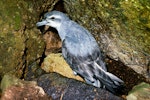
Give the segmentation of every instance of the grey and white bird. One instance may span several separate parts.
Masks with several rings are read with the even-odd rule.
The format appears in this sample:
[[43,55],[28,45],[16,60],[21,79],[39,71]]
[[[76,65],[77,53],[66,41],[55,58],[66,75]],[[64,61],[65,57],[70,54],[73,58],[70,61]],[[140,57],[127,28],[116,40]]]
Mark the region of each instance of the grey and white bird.
[[36,24],[38,28],[39,27],[45,25],[51,26],[57,30],[62,42],[62,54],[67,63],[69,64],[74,73],[81,76],[87,83],[92,85],[96,87],[101,87],[105,88],[114,93],[121,89],[122,85],[123,87],[124,82],[116,76],[108,72],[107,71],[105,63],[103,60],[101,52],[97,42],[90,32],[83,27],[78,24],[70,19],[67,15],[61,12],[57,11],[51,11],[53,12],[49,12],[44,15],[44,19]]

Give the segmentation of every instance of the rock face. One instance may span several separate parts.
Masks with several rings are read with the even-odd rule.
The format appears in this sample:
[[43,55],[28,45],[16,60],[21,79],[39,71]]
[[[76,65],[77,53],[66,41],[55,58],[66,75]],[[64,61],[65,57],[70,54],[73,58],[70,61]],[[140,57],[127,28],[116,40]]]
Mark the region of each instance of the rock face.
[[47,74],[40,76],[37,80],[38,85],[41,86],[48,95],[49,96],[53,99],[51,100],[123,100],[123,98],[118,97],[107,91],[105,89],[97,88],[94,87],[75,80],[66,78],[60,75],[55,73],[50,73],[52,74]]
[[45,47],[45,55],[47,56],[51,53],[56,53],[61,52],[61,46],[62,44],[59,36],[56,30],[54,28],[54,32],[50,31],[47,31],[51,29],[47,26],[45,26],[45,28],[46,32],[41,32],[44,33],[43,36],[46,46]]
[[49,72],[55,72],[60,74],[66,77],[71,78],[78,80],[83,81],[83,79],[81,77],[77,76],[74,75],[72,70],[68,64],[66,62],[62,56],[62,54],[60,53],[56,54],[50,54],[45,58],[43,63],[41,67],[44,71]]
[[37,18],[36,10],[34,10],[34,6],[28,6],[32,3],[26,2],[24,0],[16,1],[7,0],[5,1],[1,0],[0,3],[1,8],[0,9],[1,14],[0,15],[0,26],[1,24],[0,33],[0,55],[1,53],[0,62],[0,80],[4,74],[10,72],[8,73],[12,73],[19,77],[23,77],[25,73],[25,71],[29,63],[33,61],[37,58],[41,56],[43,52],[44,48],[44,42],[43,42],[38,30],[34,24],[38,18]]
[[22,60],[22,56],[23,58],[25,47],[25,43],[24,45],[25,38],[23,32],[24,34],[24,28],[21,17],[20,13],[21,11],[17,6],[13,6],[16,4],[16,1],[15,1],[11,3],[7,4],[9,2],[5,1],[0,1],[1,11],[0,18],[1,22],[0,20],[1,27],[0,31],[0,55],[1,53],[0,62],[0,76],[1,76],[5,73],[14,70],[15,68],[17,69],[21,68],[24,62]]
[[50,100],[50,98],[48,98],[48,97],[45,93],[43,89],[41,87],[37,86],[36,82],[33,82],[32,80],[32,82],[19,80],[19,79],[11,75],[5,75],[2,80],[1,87],[3,92],[2,95],[1,100],[25,100],[23,99],[30,100]]
[[150,84],[144,83],[144,82],[140,84],[135,86],[129,93],[128,97],[127,95],[127,100],[150,100]]

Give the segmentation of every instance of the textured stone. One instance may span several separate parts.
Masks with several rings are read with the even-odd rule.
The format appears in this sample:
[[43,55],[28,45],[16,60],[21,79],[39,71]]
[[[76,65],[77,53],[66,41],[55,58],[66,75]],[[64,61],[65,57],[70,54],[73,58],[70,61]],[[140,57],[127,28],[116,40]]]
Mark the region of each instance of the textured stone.
[[78,80],[83,81],[83,79],[81,77],[77,76],[74,75],[72,70],[68,64],[66,62],[62,56],[61,53],[56,53],[58,54],[51,53],[53,54],[50,54],[45,58],[41,68],[47,72],[55,72],[60,74],[69,78],[77,79]]
[[127,100],[150,100],[150,84],[144,82],[140,84],[135,86],[129,93],[127,97]]
[[53,100],[123,100],[123,98],[116,96],[109,92],[104,89],[98,88],[94,88],[96,87],[91,86],[79,81],[71,79],[66,78],[56,73],[49,73],[51,74],[47,74],[43,75],[37,79],[37,82],[39,86],[41,86],[48,95],[49,96],[51,96]]
[[31,2],[22,0],[16,1],[18,0],[13,1],[9,0],[4,0],[6,1],[1,0],[0,3],[1,8],[0,9],[0,22],[1,26],[0,31],[0,55],[1,53],[0,62],[0,80],[4,74],[7,73],[12,73],[19,77],[23,78],[25,74],[25,72],[29,63],[33,61],[37,58],[41,56],[44,50],[44,43],[41,36],[39,34],[40,32],[36,28],[35,23],[38,18],[36,13],[37,11],[38,10],[34,10],[33,1]]
[[41,99],[46,100],[50,100],[41,87],[37,86],[36,82],[30,81],[31,82],[27,81],[24,81],[20,80],[15,77],[11,75],[5,75],[2,80],[1,87],[2,91],[2,95],[1,100],[25,100],[23,99],[31,100],[43,100]]

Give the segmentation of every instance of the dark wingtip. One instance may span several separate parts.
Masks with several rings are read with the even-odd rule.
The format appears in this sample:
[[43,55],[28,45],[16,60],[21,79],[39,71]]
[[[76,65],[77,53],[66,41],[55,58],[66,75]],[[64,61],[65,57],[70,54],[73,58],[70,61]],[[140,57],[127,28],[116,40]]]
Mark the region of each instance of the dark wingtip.
[[122,95],[126,93],[124,93],[125,85],[123,84],[118,85],[120,86],[106,86],[106,89],[112,93],[116,95]]

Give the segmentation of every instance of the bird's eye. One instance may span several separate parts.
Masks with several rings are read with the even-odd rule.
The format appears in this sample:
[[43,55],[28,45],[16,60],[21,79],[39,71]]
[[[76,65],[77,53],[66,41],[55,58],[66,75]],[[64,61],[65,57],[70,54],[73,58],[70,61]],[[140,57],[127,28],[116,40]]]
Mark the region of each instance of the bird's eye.
[[55,19],[55,17],[51,17],[50,19]]

